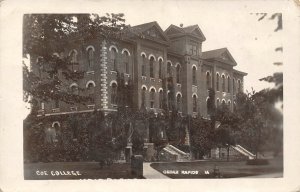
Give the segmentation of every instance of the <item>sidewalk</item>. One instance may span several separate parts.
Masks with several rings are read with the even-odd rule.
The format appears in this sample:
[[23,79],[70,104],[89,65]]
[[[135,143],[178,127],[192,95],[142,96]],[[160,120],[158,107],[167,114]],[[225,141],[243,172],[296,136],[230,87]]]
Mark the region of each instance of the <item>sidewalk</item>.
[[170,179],[170,178],[166,176],[154,169],[149,165],[152,163],[145,163],[144,161],[143,166],[143,176],[147,179]]

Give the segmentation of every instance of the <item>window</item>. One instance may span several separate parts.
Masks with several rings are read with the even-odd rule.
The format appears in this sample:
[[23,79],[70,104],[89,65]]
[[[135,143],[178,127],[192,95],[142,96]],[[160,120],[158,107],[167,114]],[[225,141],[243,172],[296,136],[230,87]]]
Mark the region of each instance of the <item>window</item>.
[[220,105],[220,101],[221,100],[217,99],[217,109]]
[[171,75],[171,63],[169,61],[167,64],[167,74],[169,78]]
[[77,56],[77,52],[74,50],[72,50],[70,54],[71,59],[71,63],[72,71],[78,71],[78,65]]
[[225,88],[225,75],[222,75],[222,91],[225,92],[226,91]]
[[222,106],[224,107],[226,104],[225,100],[222,100]]
[[182,110],[182,101],[181,94],[178,94],[177,97],[177,108],[180,113]]
[[94,64],[94,50],[91,48],[89,48],[88,51],[88,66],[90,70],[93,66]]
[[163,63],[162,59],[159,59],[159,78],[162,79],[162,61]]
[[196,95],[193,95],[193,112],[197,112],[197,99]]
[[206,75],[206,84],[208,90],[211,86],[211,77],[209,72],[207,72]]
[[113,71],[117,71],[117,52],[115,48],[112,48],[111,51],[111,60],[113,67]]
[[116,83],[112,83],[111,88],[111,104],[116,105],[117,105],[117,84]]
[[163,107],[163,92],[161,89],[159,92],[159,108],[162,109]]
[[146,56],[144,55],[142,55],[142,76],[146,76]]
[[216,90],[219,91],[219,74],[217,73],[216,87]]
[[146,107],[146,89],[144,86],[142,89],[142,96],[141,94],[142,100],[142,106]]
[[189,54],[192,55],[197,55],[197,45],[189,45]]
[[154,108],[155,100],[155,90],[152,88],[150,91],[150,108]]
[[230,93],[230,77],[228,75],[228,83],[227,87],[228,85],[227,90],[228,88],[227,92]]
[[124,61],[125,73],[129,74],[129,55],[127,51],[124,51],[124,59],[123,57]]
[[168,109],[171,110],[172,110],[172,96],[170,92],[168,92]]
[[207,113],[209,116],[212,112],[212,109],[211,100],[209,97],[207,100]]
[[151,56],[149,64],[150,66],[150,77],[153,78],[154,78],[154,58],[152,57]]
[[59,100],[57,98],[55,101],[54,99],[54,104],[53,108],[55,108],[55,109],[60,107],[59,102]]
[[87,93],[90,98],[90,99],[93,103],[94,99],[94,92],[95,88],[94,90],[94,85],[91,81],[89,84],[88,82],[87,89]]
[[74,86],[73,84],[70,88],[71,90],[71,94],[76,95],[78,95],[79,90],[78,92],[78,86],[74,84]]
[[197,85],[197,81],[196,78],[197,80],[196,75],[196,67],[194,66],[193,65],[192,72],[193,85]]
[[241,86],[241,82],[242,81],[238,80],[238,92],[241,92],[241,88],[242,90]]
[[231,101],[228,101],[228,106],[230,109],[231,105]]
[[233,93],[234,95],[236,91],[235,84],[235,79],[233,77]]
[[180,80],[181,76],[180,78],[181,69],[179,63],[176,67],[176,80],[179,85],[181,81]]

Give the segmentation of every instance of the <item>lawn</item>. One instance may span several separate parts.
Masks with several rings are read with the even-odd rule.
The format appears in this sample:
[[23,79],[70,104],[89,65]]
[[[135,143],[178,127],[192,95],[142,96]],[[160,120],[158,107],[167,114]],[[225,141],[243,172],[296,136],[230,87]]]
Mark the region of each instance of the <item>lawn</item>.
[[109,166],[105,166],[101,169],[97,162],[55,162],[51,163],[24,163],[24,179],[31,180],[59,180],[63,179],[67,180],[72,179],[105,179],[109,178],[114,179],[122,179],[120,178],[128,179],[136,178],[131,175],[131,171],[130,164],[126,163],[118,164],[116,163]]
[[[184,162],[160,163],[152,163],[151,167],[157,170],[167,176],[171,178],[177,179],[196,178],[233,178],[251,176],[258,176],[268,174],[279,173],[283,173],[283,158],[277,158],[269,160],[269,165],[246,165],[246,161],[226,162],[228,161],[206,161]],[[214,175],[214,169],[218,169],[215,171]]]

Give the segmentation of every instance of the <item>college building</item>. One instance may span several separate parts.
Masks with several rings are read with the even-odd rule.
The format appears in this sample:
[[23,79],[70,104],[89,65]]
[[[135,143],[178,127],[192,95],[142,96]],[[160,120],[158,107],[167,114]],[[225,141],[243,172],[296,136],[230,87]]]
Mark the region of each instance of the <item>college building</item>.
[[[171,109],[176,110],[183,115],[187,115],[208,117],[208,90],[212,88],[215,92],[215,105],[227,104],[232,111],[235,104],[235,94],[243,90],[243,77],[247,74],[233,68],[238,65],[227,48],[221,48],[209,51],[202,52],[202,44],[206,39],[198,25],[186,26],[188,27],[170,25],[164,32],[156,21],[135,26],[131,26],[123,39],[119,40],[111,40],[109,41],[98,38],[92,39],[87,42],[82,43],[75,41],[61,53],[53,53],[58,57],[70,57],[74,65],[71,66],[71,70],[78,71],[84,71],[84,77],[77,82],[73,82],[69,80],[64,80],[65,89],[75,94],[83,95],[87,95],[95,99],[87,105],[77,105],[67,104],[60,101],[43,102],[39,103],[39,114],[48,116],[73,113],[86,112],[97,110],[108,112],[116,111],[118,106],[117,103],[117,74],[122,74],[125,84],[131,81],[133,88],[133,103],[134,107],[140,109],[143,105],[147,110],[151,110],[155,113],[161,113],[164,101],[171,111],[170,100],[174,101],[175,106]],[[33,69],[37,74],[40,73],[40,65],[33,65],[39,62],[39,57],[31,59]],[[62,71],[58,74],[62,77]]]

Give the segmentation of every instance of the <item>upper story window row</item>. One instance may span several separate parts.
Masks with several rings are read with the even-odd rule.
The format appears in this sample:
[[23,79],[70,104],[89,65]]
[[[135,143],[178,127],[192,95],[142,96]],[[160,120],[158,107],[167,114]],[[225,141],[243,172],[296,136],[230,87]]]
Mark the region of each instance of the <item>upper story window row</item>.
[[114,71],[120,71],[124,72],[128,74],[130,73],[131,65],[131,55],[129,50],[125,48],[123,49],[122,50],[120,54],[116,46],[113,45],[109,47],[109,62],[112,66],[111,70],[112,69]]
[[158,62],[156,59],[154,55],[150,54],[148,60],[145,53],[143,53],[141,54],[142,60],[142,64],[141,62],[142,70],[142,76],[147,76],[147,69],[149,65],[149,74],[150,78],[154,78],[158,76],[159,79],[162,79],[163,75],[162,76],[163,66],[163,59],[162,57],[158,57]]

